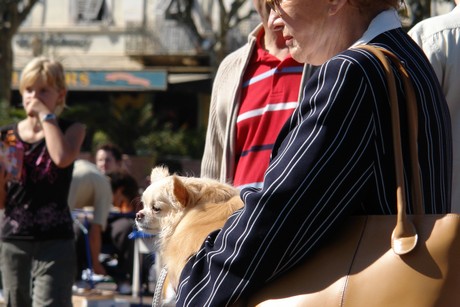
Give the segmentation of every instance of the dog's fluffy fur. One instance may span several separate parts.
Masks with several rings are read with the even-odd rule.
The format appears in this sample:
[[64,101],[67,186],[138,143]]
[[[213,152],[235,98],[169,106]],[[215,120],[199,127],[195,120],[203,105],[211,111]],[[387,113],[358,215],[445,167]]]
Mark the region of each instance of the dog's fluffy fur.
[[167,267],[169,281],[175,290],[178,284],[181,272],[188,258],[197,252],[209,233],[222,227],[229,216],[238,209],[242,208],[243,203],[239,195],[239,190],[229,185],[211,179],[171,175],[166,167],[155,167],[151,173],[151,183],[144,192],[142,196],[143,209],[138,212],[136,218],[136,224],[139,230],[149,233],[159,234],[158,247],[162,261]]

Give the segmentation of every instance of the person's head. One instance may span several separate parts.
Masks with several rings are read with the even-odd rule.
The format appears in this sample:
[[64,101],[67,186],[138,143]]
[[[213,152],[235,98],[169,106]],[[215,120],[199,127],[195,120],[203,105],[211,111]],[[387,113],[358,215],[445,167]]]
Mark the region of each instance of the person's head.
[[[273,23],[270,19],[270,8],[265,0],[253,0],[253,5],[260,17],[265,32],[264,39],[265,48],[272,54],[276,56],[280,56],[277,52],[281,49],[286,49],[286,45],[284,40],[282,31],[282,27],[279,26],[275,27]],[[280,55],[284,58],[283,54]]]
[[270,11],[270,7],[267,5],[266,0],[253,0],[253,3],[254,7],[261,18],[261,20],[265,27],[265,24],[266,26],[269,18]]
[[112,144],[104,144],[97,148],[95,159],[95,163],[97,167],[102,173],[106,174],[110,172],[121,170],[122,166],[122,153],[120,149],[116,145]]
[[293,58],[300,62],[309,63],[315,65],[320,65],[338,53],[348,48],[363,35],[373,18],[382,11],[393,8],[398,10],[403,0],[266,0],[272,9],[271,14],[274,25],[284,27],[283,32],[287,45]]
[[27,110],[27,106],[36,98],[46,105],[54,113],[58,115],[62,112],[65,106],[65,98],[67,91],[64,69],[60,62],[43,57],[38,57],[30,61],[24,68],[21,74],[19,89],[23,99],[24,108]]
[[112,172],[106,173],[110,180],[113,196],[113,206],[120,208],[121,211],[128,209],[128,211],[134,211],[139,198],[139,187],[136,180],[133,176],[128,173],[124,171],[114,171]]

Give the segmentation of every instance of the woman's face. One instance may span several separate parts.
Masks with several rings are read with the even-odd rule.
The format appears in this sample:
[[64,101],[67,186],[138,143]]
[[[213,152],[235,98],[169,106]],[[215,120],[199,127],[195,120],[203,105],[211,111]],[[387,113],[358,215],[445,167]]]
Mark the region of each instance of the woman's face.
[[324,55],[329,46],[330,39],[337,35],[331,28],[329,24],[330,12],[331,6],[330,1],[316,0],[279,0],[276,6],[277,12],[271,10],[269,21],[273,23],[275,27],[283,27],[283,35],[292,57],[299,62],[307,63],[318,65],[324,62]]
[[59,91],[54,87],[47,84],[43,78],[39,78],[31,84],[26,86],[22,94],[24,109],[26,110],[27,114],[32,113],[35,104],[38,102],[43,104],[53,113],[56,107],[65,95],[65,91]]

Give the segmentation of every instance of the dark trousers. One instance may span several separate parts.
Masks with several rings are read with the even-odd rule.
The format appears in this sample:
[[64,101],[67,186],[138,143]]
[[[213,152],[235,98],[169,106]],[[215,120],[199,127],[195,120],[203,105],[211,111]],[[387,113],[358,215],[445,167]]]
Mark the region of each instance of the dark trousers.
[[3,288],[3,292],[6,306],[19,307],[37,307],[41,306],[54,307],[72,307],[72,288],[75,272],[75,247],[74,240],[51,240],[35,242],[33,241],[16,240],[12,241],[3,241],[0,250],[0,267],[2,272]]
[[112,276],[117,283],[122,282],[132,283],[132,277],[134,253],[134,241],[127,236],[133,231],[134,221],[132,218],[125,217],[121,217],[113,220],[110,220],[103,235],[103,250],[116,256],[118,263],[116,266],[105,266],[106,269],[109,275]]

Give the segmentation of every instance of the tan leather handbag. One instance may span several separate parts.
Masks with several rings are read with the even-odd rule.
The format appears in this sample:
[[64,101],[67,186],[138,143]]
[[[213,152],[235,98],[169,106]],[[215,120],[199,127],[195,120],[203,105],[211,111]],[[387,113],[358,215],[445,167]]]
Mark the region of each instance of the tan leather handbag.
[[411,139],[410,150],[412,157],[412,178],[418,178],[417,135],[417,125],[415,96],[407,73],[395,55],[383,49],[366,45],[358,47],[372,51],[385,67],[391,103],[397,179],[397,215],[352,217],[336,232],[340,235],[321,247],[299,267],[269,284],[249,299],[249,306],[311,306],[315,307],[330,306],[370,307],[411,306],[417,307],[430,306],[460,306],[460,216],[455,214],[435,215],[422,213],[422,199],[420,180],[415,180],[412,187],[415,197],[416,214],[408,216],[405,212],[406,204],[403,172],[397,95],[394,77],[388,59],[397,65],[404,79],[407,98]]

